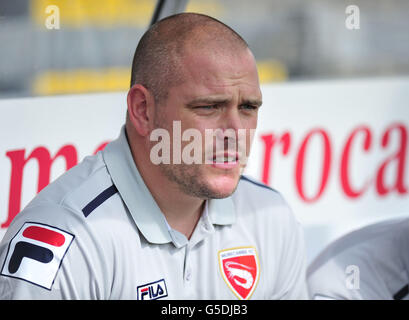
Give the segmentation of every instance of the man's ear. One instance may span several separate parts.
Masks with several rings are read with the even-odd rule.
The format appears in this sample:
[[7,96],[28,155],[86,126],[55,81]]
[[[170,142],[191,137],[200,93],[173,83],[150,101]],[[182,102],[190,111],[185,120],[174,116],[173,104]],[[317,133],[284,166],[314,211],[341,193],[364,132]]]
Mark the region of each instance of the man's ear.
[[127,107],[129,119],[138,134],[142,136],[145,136],[149,134],[151,125],[151,116],[154,109],[154,99],[151,93],[143,86],[139,84],[135,84],[129,89],[127,97]]

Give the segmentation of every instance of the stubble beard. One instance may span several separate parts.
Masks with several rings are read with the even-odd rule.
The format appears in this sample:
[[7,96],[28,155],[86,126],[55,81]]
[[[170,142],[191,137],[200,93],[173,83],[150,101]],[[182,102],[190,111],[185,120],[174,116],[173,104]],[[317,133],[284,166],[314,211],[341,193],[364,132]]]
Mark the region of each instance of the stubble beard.
[[[201,171],[201,166],[205,166],[207,164],[187,164],[183,163],[177,164],[166,164],[160,163],[158,165],[163,175],[170,181],[174,183],[178,186],[179,190],[188,195],[202,199],[220,199],[228,197],[237,189],[238,182],[231,192],[218,192],[211,189]],[[157,128],[162,128],[168,130],[171,134],[171,130],[163,125],[162,121],[155,121],[154,125]]]
[[167,178],[170,181],[177,184],[178,188],[184,193],[188,195],[202,199],[219,199],[227,197],[232,193],[226,194],[214,191],[203,181],[202,176],[198,167],[200,165],[190,165],[182,164],[172,165],[159,164],[160,168],[162,172]]

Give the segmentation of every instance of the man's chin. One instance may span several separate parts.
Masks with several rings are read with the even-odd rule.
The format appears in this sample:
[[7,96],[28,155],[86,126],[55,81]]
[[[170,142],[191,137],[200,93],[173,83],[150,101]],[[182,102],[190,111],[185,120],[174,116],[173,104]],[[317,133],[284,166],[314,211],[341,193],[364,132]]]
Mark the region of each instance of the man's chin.
[[208,183],[208,187],[212,192],[213,196],[212,198],[220,199],[228,197],[232,194],[233,194],[236,189],[238,184],[239,176],[235,175],[220,175],[209,178]]
[[212,168],[200,166],[182,165],[183,166],[167,165],[161,165],[162,172],[170,182],[175,183],[180,189],[184,193],[188,195],[203,199],[221,199],[229,196],[236,190],[240,176],[240,170],[216,170]]

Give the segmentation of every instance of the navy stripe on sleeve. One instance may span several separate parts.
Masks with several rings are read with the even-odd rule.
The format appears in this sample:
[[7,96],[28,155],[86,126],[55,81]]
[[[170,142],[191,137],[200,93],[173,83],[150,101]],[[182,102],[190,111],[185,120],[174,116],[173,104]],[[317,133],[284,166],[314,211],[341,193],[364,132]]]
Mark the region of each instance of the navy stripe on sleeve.
[[83,208],[82,211],[85,217],[86,217],[104,202],[112,196],[118,192],[118,191],[115,185],[112,185],[112,186],[106,189],[102,192],[94,199]]
[[409,285],[406,285],[401,289],[393,296],[394,300],[402,300],[405,296],[409,294]]

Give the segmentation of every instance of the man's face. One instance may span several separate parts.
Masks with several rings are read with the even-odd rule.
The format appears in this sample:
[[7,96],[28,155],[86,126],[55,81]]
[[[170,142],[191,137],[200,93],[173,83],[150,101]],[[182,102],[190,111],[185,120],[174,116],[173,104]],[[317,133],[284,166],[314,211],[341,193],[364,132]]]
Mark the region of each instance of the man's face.
[[[154,124],[155,128],[163,128],[169,131],[171,139],[171,164],[160,164],[162,172],[169,180],[175,182],[184,193],[204,199],[213,198],[223,198],[232,194],[237,186],[241,174],[244,168],[243,158],[239,153],[244,151],[248,157],[251,142],[250,133],[256,129],[258,108],[261,104],[261,94],[254,57],[248,49],[242,49],[237,52],[228,55],[212,51],[202,52],[196,49],[188,51],[183,58],[182,64],[184,80],[182,84],[169,89],[167,99],[160,106],[156,106]],[[182,164],[174,164],[172,160],[173,148],[172,133],[173,121],[180,121],[182,136],[186,129],[194,129],[201,133],[201,163],[187,164],[182,160]],[[211,139],[206,139],[206,129],[218,130],[220,134]],[[245,134],[244,142],[239,140],[238,131]],[[181,140],[181,151],[190,142]],[[218,139],[223,149],[216,148]]]

